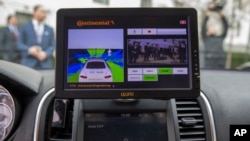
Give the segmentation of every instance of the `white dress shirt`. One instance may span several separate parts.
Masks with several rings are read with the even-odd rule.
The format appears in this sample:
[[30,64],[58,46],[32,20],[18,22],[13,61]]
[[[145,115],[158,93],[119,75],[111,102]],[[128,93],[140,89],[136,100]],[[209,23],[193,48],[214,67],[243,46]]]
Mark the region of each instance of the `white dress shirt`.
[[32,21],[37,37],[38,44],[39,43],[41,43],[44,31],[44,23],[42,22],[43,23],[39,23],[37,20],[33,19]]

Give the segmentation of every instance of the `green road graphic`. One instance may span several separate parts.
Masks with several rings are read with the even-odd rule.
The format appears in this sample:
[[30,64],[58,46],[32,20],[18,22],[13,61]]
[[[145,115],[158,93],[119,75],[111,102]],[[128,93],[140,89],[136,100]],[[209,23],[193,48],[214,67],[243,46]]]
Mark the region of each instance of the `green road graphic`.
[[91,57],[93,57],[100,58],[103,54],[105,51],[105,49],[89,49],[87,50]]
[[110,67],[113,77],[113,82],[124,82],[124,72],[123,68],[122,68],[118,65],[115,64],[115,63],[108,61],[107,62],[107,63]]
[[78,82],[80,71],[78,71],[78,72],[69,76],[68,77],[68,82]]

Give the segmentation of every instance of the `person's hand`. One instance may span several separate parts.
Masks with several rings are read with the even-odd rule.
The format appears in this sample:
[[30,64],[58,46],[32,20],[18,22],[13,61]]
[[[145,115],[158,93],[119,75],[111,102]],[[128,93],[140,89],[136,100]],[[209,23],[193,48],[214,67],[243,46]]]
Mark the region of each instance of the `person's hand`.
[[38,60],[41,61],[45,61],[43,60],[47,59],[47,53],[43,51],[41,51],[40,53],[39,51]]
[[29,48],[28,51],[29,54],[37,58],[39,53],[39,51],[37,46],[33,46]]
[[206,34],[207,36],[211,36],[215,34],[216,34],[216,29],[210,26],[211,27],[208,27]]

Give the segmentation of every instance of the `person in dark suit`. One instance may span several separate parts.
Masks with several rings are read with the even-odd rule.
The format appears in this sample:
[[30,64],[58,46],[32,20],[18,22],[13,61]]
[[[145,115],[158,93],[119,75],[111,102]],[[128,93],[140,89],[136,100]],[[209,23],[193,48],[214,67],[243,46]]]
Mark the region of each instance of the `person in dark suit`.
[[150,53],[149,42],[146,42],[148,43],[144,46],[145,50],[144,58],[144,62],[149,62],[149,57]]
[[158,44],[155,44],[154,49],[153,53],[154,51],[154,60],[159,60],[159,48]]
[[179,41],[179,48],[178,52],[179,50],[179,55],[180,63],[185,63],[186,59],[186,50],[187,46],[185,41]]
[[20,30],[20,35],[18,43],[18,47],[22,52],[22,56],[21,63],[26,66],[33,68],[40,69],[45,69],[52,68],[52,56],[55,46],[55,41],[53,29],[44,23],[44,21],[46,17],[46,10],[40,5],[38,5],[34,7],[33,18],[33,20],[24,25],[23,26]]
[[135,41],[133,44],[133,46],[131,47],[129,52],[131,53],[131,58],[130,62],[133,63],[138,63],[136,62],[140,53],[140,49],[141,49],[140,43]]
[[134,41],[133,44],[131,43],[128,44],[128,53],[129,63],[132,63],[133,55],[133,51],[132,53],[133,49],[133,47],[135,43]]
[[18,21],[16,16],[14,15],[9,15],[7,19],[7,21],[8,25],[4,28],[3,29],[0,35],[0,42],[1,50],[0,50],[3,61],[4,60],[16,63],[20,63],[20,52],[17,48],[17,42],[19,34],[18,28],[17,27]]

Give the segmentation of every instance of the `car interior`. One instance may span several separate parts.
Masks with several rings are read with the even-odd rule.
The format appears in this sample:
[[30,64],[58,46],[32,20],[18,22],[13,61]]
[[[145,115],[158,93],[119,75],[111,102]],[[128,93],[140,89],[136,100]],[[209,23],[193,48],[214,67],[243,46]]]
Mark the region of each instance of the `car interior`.
[[[82,8],[80,9],[61,9],[57,12],[56,43],[56,70],[36,70],[22,65],[0,60],[0,141],[129,141],[230,141],[230,125],[250,125],[250,89],[249,85],[250,75],[249,71],[233,70],[200,69],[197,11],[192,8]],[[178,59],[170,52],[176,48],[171,46],[178,46]],[[88,70],[83,66],[92,61],[92,65]]]

